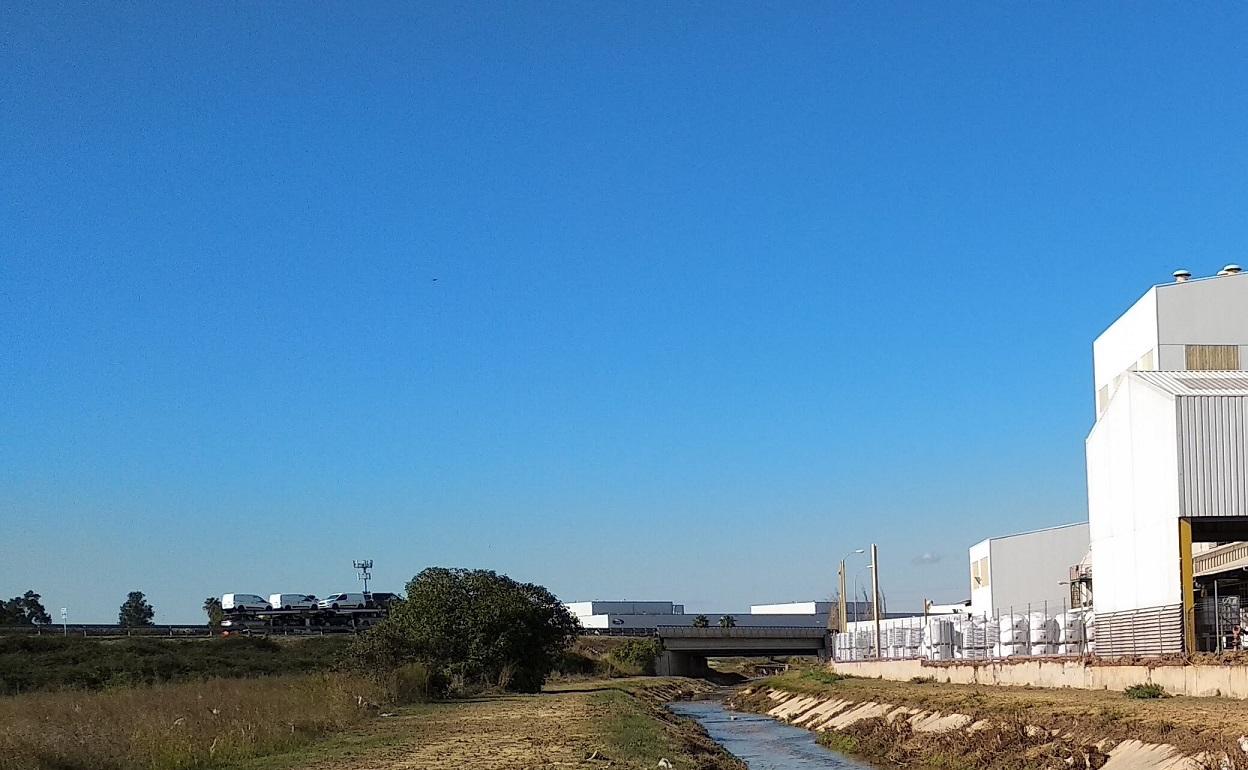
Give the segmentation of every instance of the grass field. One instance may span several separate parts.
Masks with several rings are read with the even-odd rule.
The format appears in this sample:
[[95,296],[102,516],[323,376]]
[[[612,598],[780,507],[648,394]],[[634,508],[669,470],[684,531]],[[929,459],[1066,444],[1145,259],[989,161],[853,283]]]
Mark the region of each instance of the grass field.
[[0,637],[0,694],[65,689],[99,689],[107,687],[201,680],[213,677],[245,677],[330,671],[340,662],[351,639],[346,636],[305,637],[280,642],[265,638],[237,637],[190,640],[140,638],[108,640],[50,636],[29,637]]
[[292,750],[375,718],[376,710],[359,704],[383,699],[384,692],[373,682],[336,673],[248,679],[226,679],[135,687],[118,687],[99,692],[31,693],[0,698],[0,770],[95,770],[168,769],[220,767],[251,757]]
[[667,757],[678,768],[727,769],[740,767],[691,723],[672,716],[661,704],[674,697],[708,687],[704,683],[660,678],[560,682],[543,694],[489,696],[397,708],[385,704],[388,694],[374,682],[339,673],[199,681],[88,691],[42,692],[0,697],[0,770],[303,770],[386,770],[402,768],[454,768],[458,770],[510,770],[570,764],[642,770]]

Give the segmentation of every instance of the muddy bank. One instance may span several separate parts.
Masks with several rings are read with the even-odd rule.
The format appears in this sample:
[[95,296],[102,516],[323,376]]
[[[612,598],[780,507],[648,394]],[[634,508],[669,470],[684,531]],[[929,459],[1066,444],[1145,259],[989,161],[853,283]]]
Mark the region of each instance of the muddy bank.
[[828,685],[823,692],[795,691],[765,684],[740,690],[729,702],[734,709],[764,714],[819,733],[820,742],[834,749],[879,763],[900,767],[921,765],[959,770],[1035,769],[1058,770],[1240,770],[1248,768],[1248,755],[1241,746],[1248,741],[1230,732],[1165,722],[1134,721],[1126,711],[1108,719],[1094,713],[1097,704],[1089,703],[1086,717],[1054,710],[1042,691],[1036,692],[1036,707],[1002,709],[988,695],[963,699],[965,707],[958,710],[931,708],[929,693],[940,684],[912,685],[914,698],[894,683],[883,692],[871,692],[871,682],[855,680],[848,686]]

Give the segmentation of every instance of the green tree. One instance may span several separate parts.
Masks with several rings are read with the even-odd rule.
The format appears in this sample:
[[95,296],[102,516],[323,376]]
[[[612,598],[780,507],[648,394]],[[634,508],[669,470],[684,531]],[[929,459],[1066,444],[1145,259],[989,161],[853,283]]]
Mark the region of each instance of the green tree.
[[492,571],[434,567],[423,570],[407,584],[405,600],[393,608],[389,617],[358,639],[355,650],[361,662],[371,668],[391,669],[410,662],[424,663],[442,682],[460,682],[467,686],[497,686],[519,692],[537,692],[566,649],[573,643],[581,627],[564,605],[542,586],[518,582]]
[[118,623],[124,628],[144,627],[153,625],[153,620],[155,612],[153,608],[146,600],[144,593],[140,591],[131,591],[119,609]]
[[709,628],[709,618],[705,615],[699,614],[693,619],[692,626],[695,628]]
[[22,595],[0,603],[0,625],[45,625],[51,623],[51,618],[41,602],[41,595],[29,589]]
[[224,617],[224,611],[222,607],[221,601],[218,597],[212,596],[204,600],[203,607],[208,619],[208,624],[212,630],[216,630],[220,628]]
[[735,627],[736,625],[735,617],[731,615],[724,615],[719,618],[718,624],[722,628],[728,628]]

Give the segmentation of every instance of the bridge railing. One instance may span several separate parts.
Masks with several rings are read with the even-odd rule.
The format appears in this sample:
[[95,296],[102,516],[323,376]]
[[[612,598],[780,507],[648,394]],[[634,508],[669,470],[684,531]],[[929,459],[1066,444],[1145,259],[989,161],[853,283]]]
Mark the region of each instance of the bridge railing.
[[658,626],[657,633],[658,637],[677,638],[790,638],[814,639],[821,638],[828,633],[826,629],[818,627],[770,626],[729,627],[717,627],[701,628],[685,626]]

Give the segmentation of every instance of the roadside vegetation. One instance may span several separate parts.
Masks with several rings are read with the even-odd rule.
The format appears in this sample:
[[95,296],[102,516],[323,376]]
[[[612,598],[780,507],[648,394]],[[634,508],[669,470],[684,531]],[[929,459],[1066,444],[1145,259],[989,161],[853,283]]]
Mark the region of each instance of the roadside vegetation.
[[0,637],[0,695],[62,689],[95,689],[221,678],[239,678],[329,671],[342,663],[351,639],[333,636],[297,638],[280,642],[260,637],[236,637],[190,640],[174,640],[151,638],[131,638],[107,640],[43,635]]

